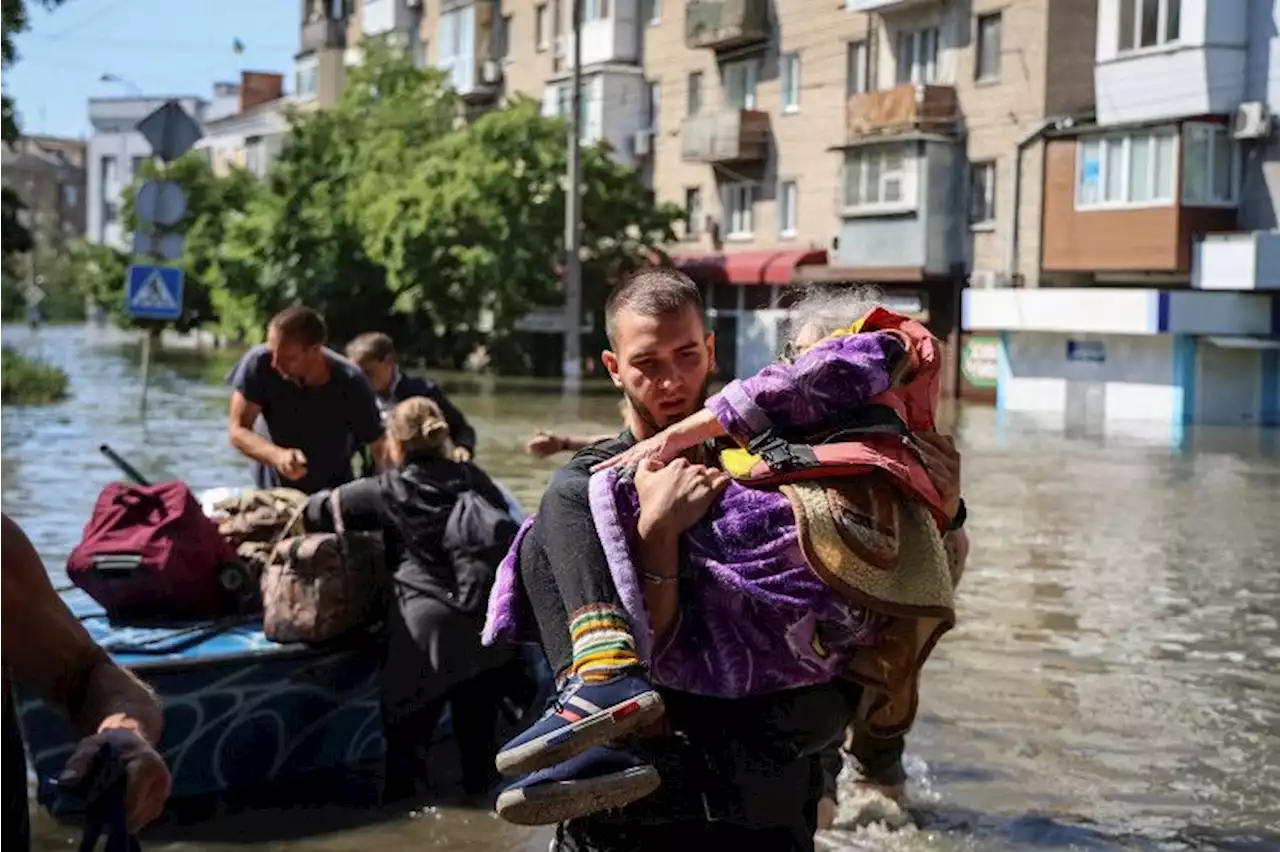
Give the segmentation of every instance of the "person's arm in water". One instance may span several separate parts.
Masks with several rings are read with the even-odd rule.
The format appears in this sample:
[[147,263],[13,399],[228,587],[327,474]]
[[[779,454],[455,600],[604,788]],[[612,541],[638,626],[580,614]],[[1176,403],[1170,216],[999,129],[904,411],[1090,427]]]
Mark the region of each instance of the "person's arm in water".
[[831,423],[844,413],[891,388],[904,363],[907,351],[901,337],[892,332],[869,332],[824,340],[791,362],[771,364],[752,377],[732,381],[708,401],[703,409],[597,468],[634,465],[640,458],[653,457],[663,462],[704,441],[728,436],[744,447],[756,436],[772,428],[788,433],[800,433]]
[[3,514],[0,567],[3,573],[3,664],[20,681],[29,685],[66,716],[82,739],[68,761],[60,780],[73,784],[85,775],[102,744],[110,742],[119,748],[126,763],[128,778],[126,812],[131,830],[137,830],[160,815],[171,789],[170,773],[154,747],[160,740],[164,712],[151,690],[128,671],[115,664],[95,642],[53,589],[46,571],[31,542],[16,523]]
[[537,458],[545,458],[563,452],[575,452],[591,445],[614,438],[616,434],[606,433],[594,435],[562,435],[539,430],[534,437],[529,440],[526,445],[527,453]]

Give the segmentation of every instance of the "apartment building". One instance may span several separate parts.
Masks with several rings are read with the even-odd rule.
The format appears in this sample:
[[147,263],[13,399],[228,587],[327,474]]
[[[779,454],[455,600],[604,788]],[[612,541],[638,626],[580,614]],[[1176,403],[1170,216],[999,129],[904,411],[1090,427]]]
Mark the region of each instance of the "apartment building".
[[85,166],[86,144],[83,140],[23,134],[14,144],[0,147],[0,157],[7,185],[16,191],[27,208],[24,217],[37,247],[54,249],[85,234]]
[[242,168],[259,177],[265,177],[270,164],[282,149],[290,129],[285,109],[292,101],[283,96],[284,76],[278,73],[243,71],[239,83],[219,83],[214,89],[234,96],[234,102],[227,114],[214,116],[205,121],[203,127],[204,135],[195,146],[196,150],[204,151],[215,175],[224,176],[233,168]]
[[1280,426],[1280,234],[1276,234],[1278,148],[1272,115],[1279,95],[1272,67],[1280,53],[1276,34],[1280,13],[1272,0],[1098,0],[1095,54],[1096,121],[1050,130],[1044,149],[1041,282],[1055,288],[1032,291],[969,291],[965,297],[966,329],[997,330],[998,407],[1003,411],[1096,432],[1121,431],[1181,444],[1189,425]]

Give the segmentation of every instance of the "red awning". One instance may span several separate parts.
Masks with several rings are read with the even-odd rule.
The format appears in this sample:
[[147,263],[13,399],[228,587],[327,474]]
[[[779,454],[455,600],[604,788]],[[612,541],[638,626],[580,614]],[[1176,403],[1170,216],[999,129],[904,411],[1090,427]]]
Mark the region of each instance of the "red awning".
[[758,285],[783,286],[791,284],[795,278],[796,269],[801,266],[827,264],[827,251],[819,250],[765,251],[749,251],[724,254],[697,256],[673,256],[672,261],[679,268],[699,280],[737,285]]

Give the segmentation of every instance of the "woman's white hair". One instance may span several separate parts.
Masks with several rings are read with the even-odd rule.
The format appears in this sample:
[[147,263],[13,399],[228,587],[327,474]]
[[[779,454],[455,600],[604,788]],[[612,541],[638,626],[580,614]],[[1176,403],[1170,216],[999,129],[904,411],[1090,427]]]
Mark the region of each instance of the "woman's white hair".
[[851,324],[871,310],[879,305],[883,294],[878,288],[870,285],[861,285],[852,287],[811,286],[791,306],[790,324],[786,342],[788,350],[795,351],[806,348],[821,339]]

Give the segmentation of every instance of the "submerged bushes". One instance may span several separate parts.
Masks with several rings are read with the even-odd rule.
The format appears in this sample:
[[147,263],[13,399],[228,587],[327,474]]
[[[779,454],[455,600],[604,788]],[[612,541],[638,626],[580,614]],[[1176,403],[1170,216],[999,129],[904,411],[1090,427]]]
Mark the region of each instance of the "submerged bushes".
[[0,352],[0,402],[7,404],[43,404],[61,401],[67,397],[68,375],[59,368],[25,356],[8,347],[3,347]]

